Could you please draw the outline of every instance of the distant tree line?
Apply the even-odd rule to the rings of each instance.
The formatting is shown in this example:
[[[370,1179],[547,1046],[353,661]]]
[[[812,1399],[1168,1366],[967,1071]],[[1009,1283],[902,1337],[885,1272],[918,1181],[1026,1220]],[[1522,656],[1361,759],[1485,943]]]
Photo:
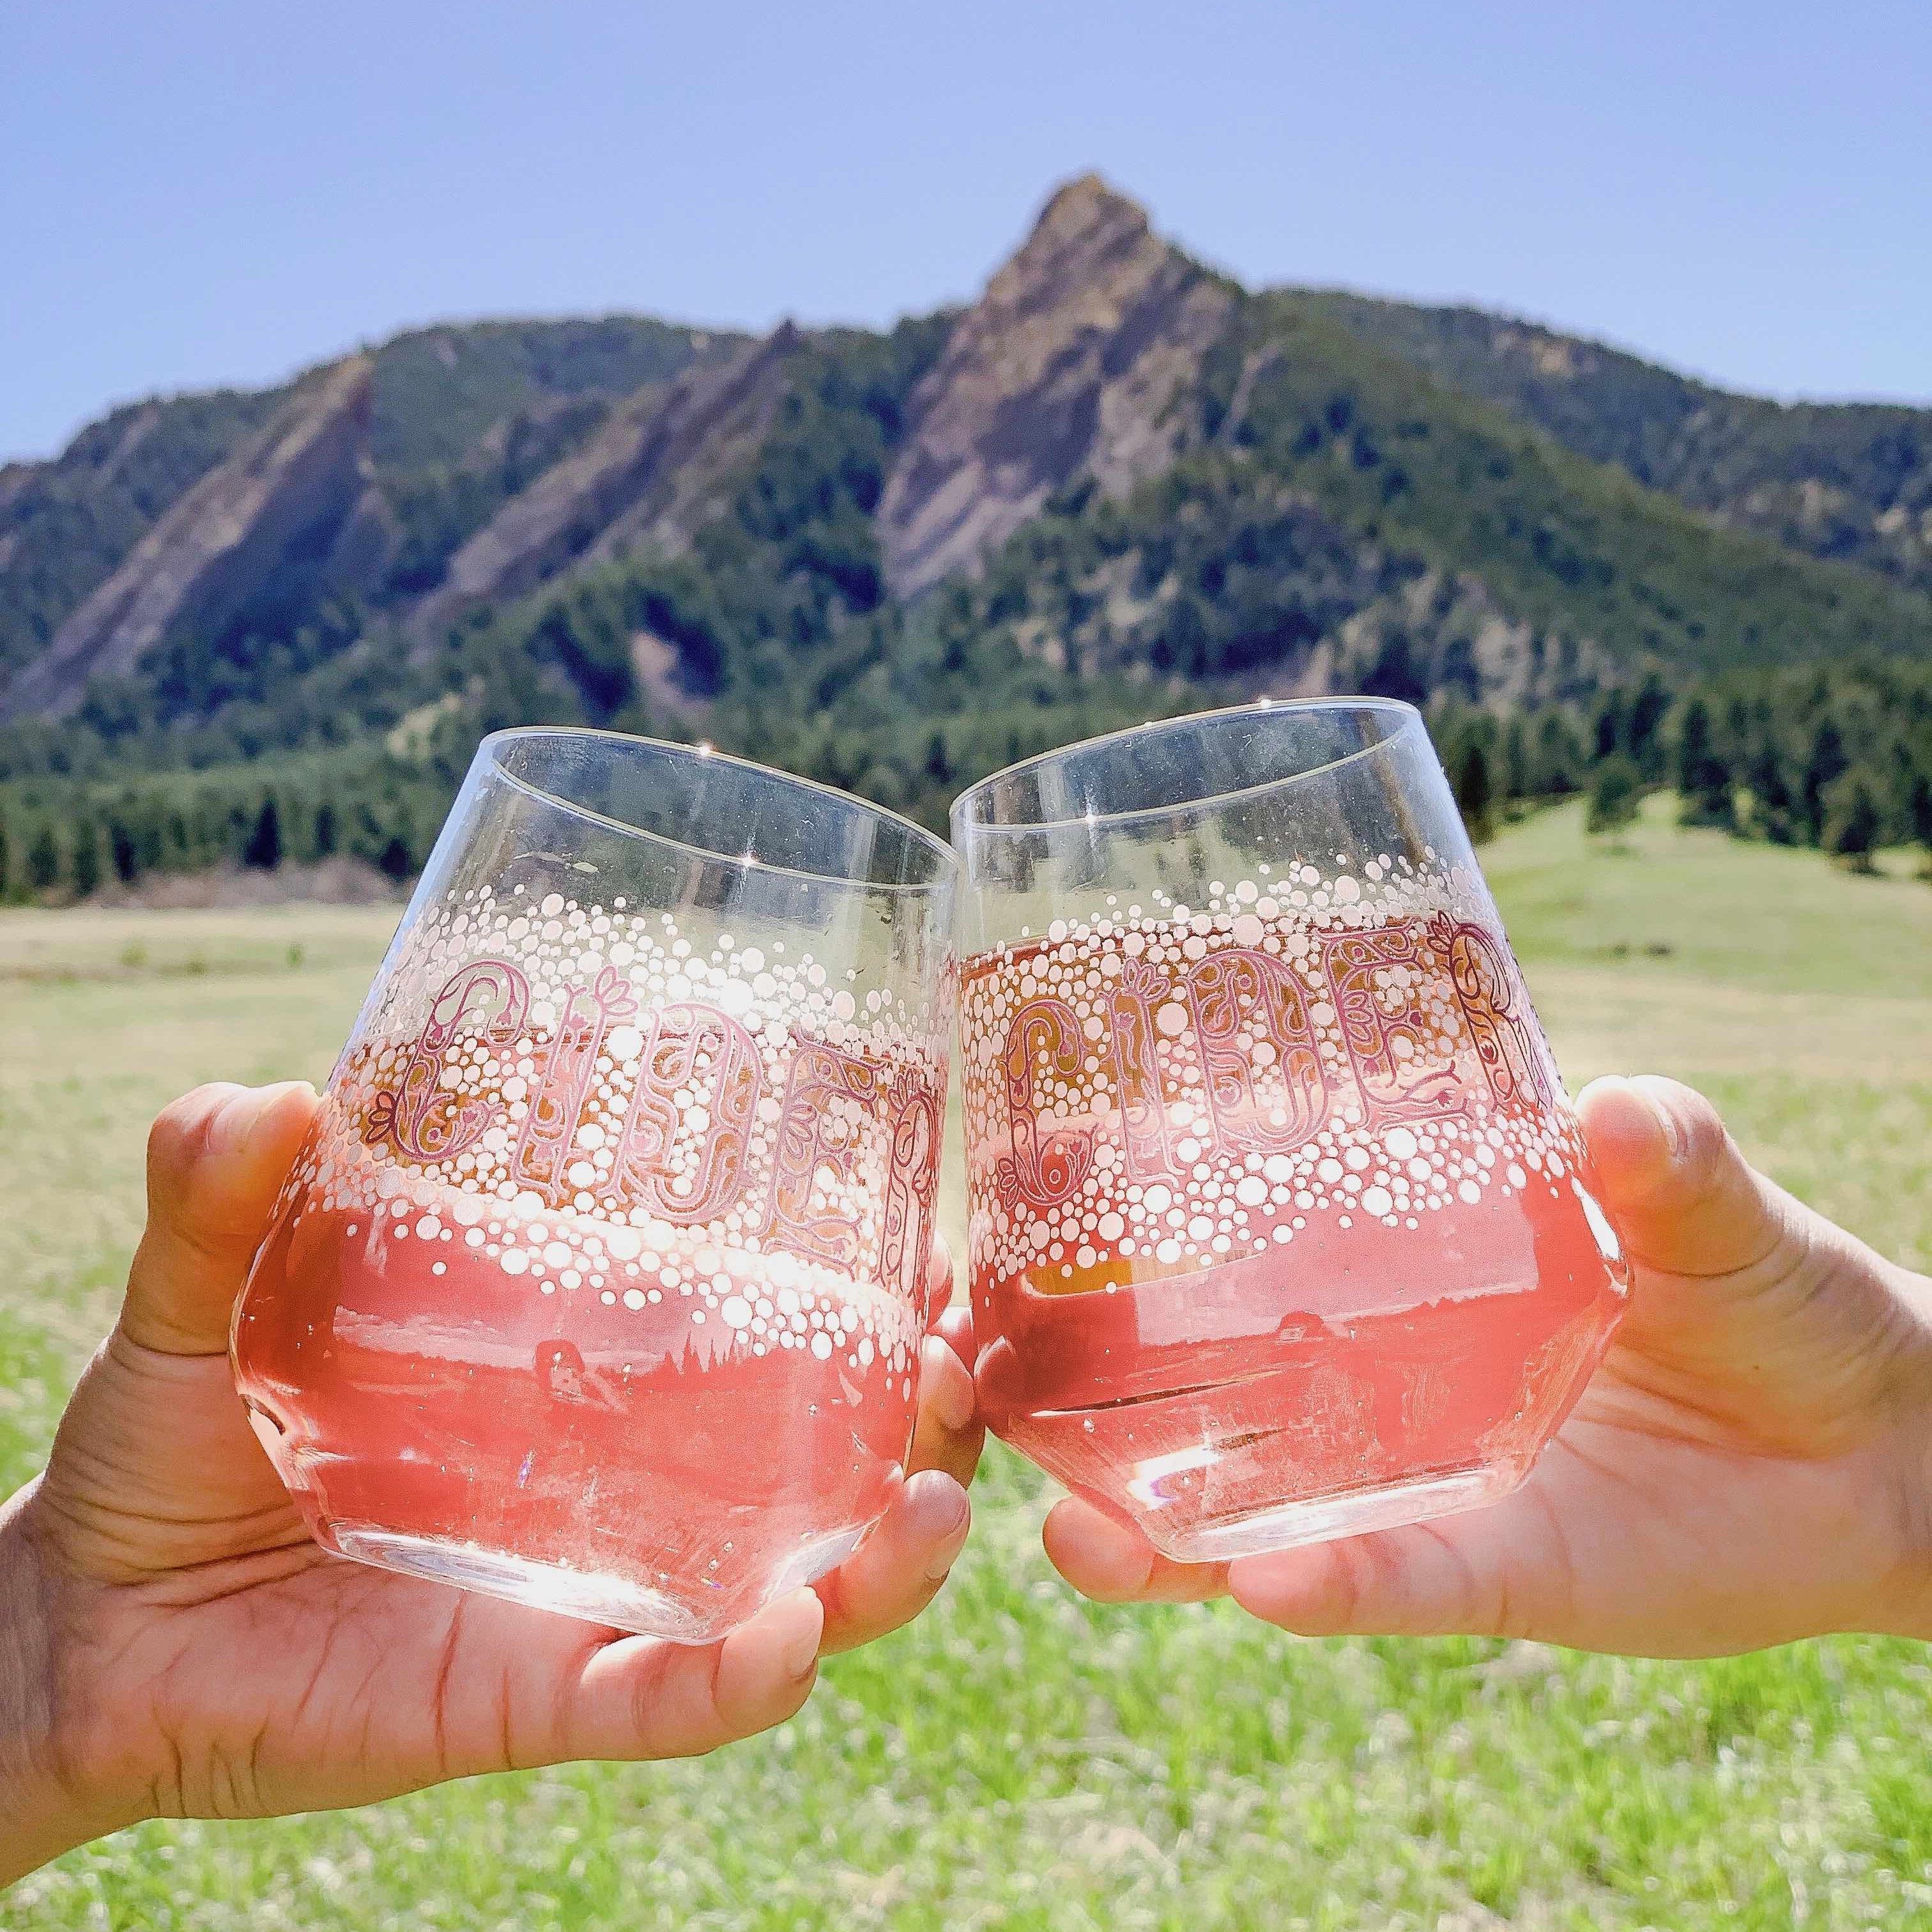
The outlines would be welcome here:
[[[1779,844],[1815,847],[1864,868],[1881,847],[1917,845],[1932,869],[1932,668],[1886,662],[1851,669],[1727,674],[1673,694],[1656,676],[1604,692],[1587,704],[1498,714],[1451,700],[1432,708],[1430,724],[1465,818],[1480,840],[1511,813],[1568,796],[1583,797],[1592,830],[1615,831],[1650,791],[1675,793],[1682,822]],[[421,868],[485,718],[458,708],[445,712],[406,747],[296,756],[186,772],[134,773],[119,782],[46,776],[0,783],[0,898],[15,902],[81,896],[148,875],[227,866],[260,868],[351,854],[400,881]],[[1175,710],[1212,694],[1118,691],[1082,705],[1049,676],[1028,690],[1022,665],[985,680],[988,708],[976,710],[949,691],[950,706],[886,722],[895,686],[882,677],[872,697],[881,714],[860,730],[850,704],[796,714],[783,734],[770,718],[746,751],[938,824],[956,791],[1000,764],[1156,710]]]
[[[286,862],[311,862],[342,854],[362,860],[400,882],[421,869],[454,790],[454,779],[442,767],[382,755],[340,764],[304,763],[277,770],[254,764],[199,773],[145,775],[118,785],[46,782],[0,785],[0,901],[16,902],[84,897],[107,886],[134,885],[149,874],[189,873],[224,866],[270,870]]]
[[[1438,708],[1431,724],[1466,820],[1480,838],[1512,805],[1584,793],[1592,830],[1611,831],[1630,820],[1645,793],[1664,788],[1678,794],[1681,821],[1774,843],[1818,848],[1864,869],[1882,846],[1918,845],[1932,866],[1932,667],[1886,660],[1844,669],[1724,673],[1673,694],[1656,676],[1604,692],[1587,705],[1502,716],[1456,704]]]

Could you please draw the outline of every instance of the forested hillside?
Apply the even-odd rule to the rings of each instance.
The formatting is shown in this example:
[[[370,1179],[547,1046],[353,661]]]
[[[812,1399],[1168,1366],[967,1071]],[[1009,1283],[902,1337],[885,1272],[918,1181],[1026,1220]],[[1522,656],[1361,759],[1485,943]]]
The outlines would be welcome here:
[[[377,580],[360,586],[377,608],[435,583],[455,547],[500,506],[590,434],[616,399],[736,348],[742,338],[637,317],[475,323],[412,332],[386,343],[373,356],[373,408],[361,467],[394,532]],[[226,391],[130,404],[88,427],[52,462],[0,470],[0,683],[44,650],[64,622],[193,486],[274,419],[298,385],[256,392]]]
[[[1640,483],[1736,526],[1754,530],[1804,554],[1857,565],[1932,591],[1932,410],[1882,404],[1786,404],[1724,392],[1612,349],[1530,324],[1466,308],[1430,308],[1324,291],[1289,297],[1472,397],[1504,407],[1591,460],[1617,464]]]
[[[1063,188],[974,306],[872,331],[784,328],[764,342],[633,318],[419,330],[272,392],[179,399],[117,412],[51,464],[0,473],[0,890],[13,897],[83,891],[154,871],[355,853],[400,878],[417,866],[477,736],[514,722],[578,722],[712,741],[854,789],[937,825],[959,786],[1006,760],[1144,716],[1251,696],[1370,689],[1424,704],[1478,827],[1517,800],[1590,789],[1607,824],[1646,785],[1679,784],[1698,814],[1751,835],[1826,844],[1857,860],[1879,843],[1932,836],[1932,600],[1906,540],[1922,470],[1915,412],[1789,413],[1496,320],[1289,291],[1248,294],[1154,236],[1141,210],[1090,178]],[[1834,451],[1872,539],[1834,546],[1750,508],[1783,448],[1792,474]],[[1701,415],[1737,407],[1727,468]]]

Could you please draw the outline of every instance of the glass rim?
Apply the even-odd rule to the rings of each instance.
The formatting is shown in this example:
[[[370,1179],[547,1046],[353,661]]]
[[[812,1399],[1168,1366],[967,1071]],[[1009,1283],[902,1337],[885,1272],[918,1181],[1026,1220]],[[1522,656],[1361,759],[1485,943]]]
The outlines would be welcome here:
[[[788,878],[868,892],[927,895],[950,890],[956,883],[958,856],[950,843],[903,814],[850,792],[718,749],[704,741],[694,744],[590,727],[538,724],[508,727],[486,734],[478,742],[478,756],[488,751],[492,776],[526,795],[590,824],[628,837],[666,847],[702,862],[778,878]],[[750,854],[720,852],[667,833],[627,823],[533,782],[506,767],[500,749],[514,742],[537,740],[596,740],[665,754],[694,763],[729,766],[778,790],[794,789],[829,800],[840,807],[896,827],[933,859],[933,874],[924,880],[880,880],[770,862]]]
[[[976,833],[1034,833],[1077,826],[1109,826],[1139,819],[1206,810],[1335,772],[1345,766],[1388,750],[1426,722],[1419,708],[1406,700],[1366,694],[1294,699],[1261,698],[1161,718],[1090,736],[1008,764],[967,788],[952,800],[949,817],[956,836],[964,830]],[[968,819],[970,807],[1002,781],[1102,746],[1150,739],[1192,727],[1219,724],[1262,713],[1377,712],[1395,714],[1401,722],[1386,737],[1310,768],[1164,805],[1141,806],[1060,818],[1014,820]]]

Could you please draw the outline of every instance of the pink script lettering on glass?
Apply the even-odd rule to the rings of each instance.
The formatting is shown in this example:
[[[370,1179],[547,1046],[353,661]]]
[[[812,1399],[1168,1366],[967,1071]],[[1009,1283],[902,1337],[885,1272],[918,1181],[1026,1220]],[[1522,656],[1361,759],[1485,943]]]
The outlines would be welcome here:
[[[467,1032],[481,1032],[494,1046],[508,1046],[518,1036],[526,1021],[530,1002],[528,981],[520,969],[506,962],[487,958],[472,962],[451,976],[432,1002],[430,1015],[411,1047],[396,1087],[377,1093],[364,1129],[363,1139],[372,1145],[389,1141],[400,1155],[424,1164],[455,1157],[468,1150],[488,1129],[497,1111],[483,1100],[460,1102],[446,1092],[440,1082],[446,1055],[454,1040]]]
[[[1013,1015],[1006,1036],[1001,1064],[1011,1127],[1012,1151],[998,1161],[996,1172],[1000,1193],[1011,1204],[1023,1200],[1036,1208],[1049,1209],[1075,1194],[1090,1172],[1094,1156],[1093,1131],[1040,1135],[1034,1093],[1036,1062],[1048,1072],[1068,1078],[1080,1072],[1084,1054],[1082,1034],[1073,1011],[1064,999],[1042,998],[1029,1000]]]

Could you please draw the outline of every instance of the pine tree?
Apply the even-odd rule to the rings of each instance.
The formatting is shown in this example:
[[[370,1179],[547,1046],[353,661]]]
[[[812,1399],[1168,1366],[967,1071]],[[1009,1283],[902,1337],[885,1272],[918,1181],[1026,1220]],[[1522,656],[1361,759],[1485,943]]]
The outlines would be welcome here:
[[[1686,705],[1677,739],[1676,778],[1682,800],[1681,822],[1735,830],[1736,816],[1731,770],[1716,748],[1708,706],[1701,695],[1693,695]]]
[[[1801,796],[1804,824],[1811,843],[1822,843],[1827,810],[1826,794],[1829,787],[1847,771],[1850,761],[1837,719],[1828,712],[1819,718],[1802,776]]]
[[[84,815],[75,828],[71,865],[72,882],[77,896],[85,898],[96,891],[101,884],[106,867],[104,862],[101,827],[98,820],[90,815]]]
[[[1849,860],[1852,870],[1870,874],[1874,868],[1872,856],[1883,828],[1877,783],[1863,770],[1853,769],[1828,785],[1823,797],[1822,842],[1827,851]]]
[[[112,868],[116,878],[123,884],[132,884],[140,870],[136,842],[123,814],[124,808],[115,808],[107,820],[106,840]]]
[[[1646,783],[1658,783],[1664,776],[1666,760],[1662,726],[1671,706],[1671,696],[1654,672],[1647,674],[1632,699],[1626,723],[1624,748]]]
[[[43,820],[28,850],[26,866],[27,884],[36,893],[49,892],[59,882],[62,873],[62,854],[52,823]]]
[[[1593,728],[1594,759],[1599,762],[1618,754],[1625,742],[1627,722],[1624,694],[1620,688],[1612,688],[1601,698],[1594,716]]]
[[[242,853],[242,863],[250,868],[272,870],[280,864],[283,850],[279,814],[273,794],[264,798]]]
[[[1906,810],[1908,828],[1912,838],[1924,849],[1924,870],[1928,878],[1932,878],[1932,770],[1920,770],[1915,773],[1907,796]]]
[[[1488,758],[1480,740],[1472,736],[1460,756],[1454,788],[1456,802],[1472,841],[1479,844],[1486,841],[1494,832],[1493,789]]]
[[[1534,795],[1534,779],[1532,770],[1526,721],[1521,713],[1511,715],[1504,734],[1502,754],[1504,796],[1512,800],[1525,799]]]
[[[1577,790],[1583,760],[1581,750],[1568,721],[1561,712],[1553,710],[1545,712],[1536,732],[1534,785],[1540,796],[1562,796]]]
[[[1642,794],[1642,776],[1633,762],[1619,753],[1600,761],[1593,776],[1586,815],[1586,830],[1592,833],[1612,833],[1628,826],[1637,818]]]
[[[1798,842],[1798,804],[1787,779],[1784,753],[1766,721],[1760,723],[1760,733],[1747,767],[1746,782],[1753,800],[1753,826],[1760,836],[1774,844],[1792,844]]]

